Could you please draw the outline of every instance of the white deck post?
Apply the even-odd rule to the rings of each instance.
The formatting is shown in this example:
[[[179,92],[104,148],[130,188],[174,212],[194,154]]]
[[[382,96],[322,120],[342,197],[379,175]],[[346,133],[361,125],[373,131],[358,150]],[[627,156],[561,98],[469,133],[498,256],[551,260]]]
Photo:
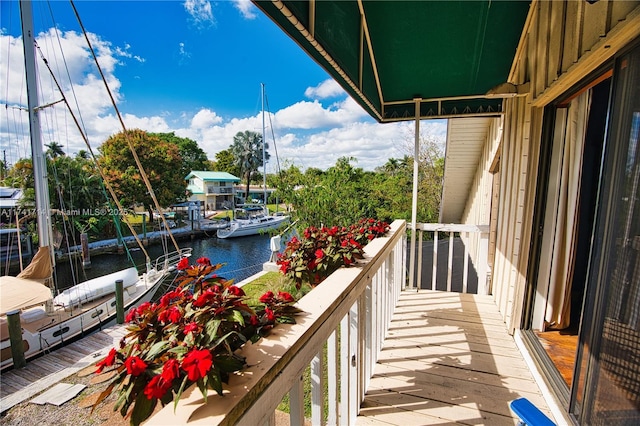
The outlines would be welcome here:
[[[410,273],[409,280],[409,289],[413,289],[415,282],[415,260],[416,254],[415,252],[417,213],[418,177],[419,173],[419,141],[420,119],[420,104],[421,98],[415,98],[415,133],[414,150],[413,173],[412,209],[411,226],[411,238],[410,261],[409,269]]]

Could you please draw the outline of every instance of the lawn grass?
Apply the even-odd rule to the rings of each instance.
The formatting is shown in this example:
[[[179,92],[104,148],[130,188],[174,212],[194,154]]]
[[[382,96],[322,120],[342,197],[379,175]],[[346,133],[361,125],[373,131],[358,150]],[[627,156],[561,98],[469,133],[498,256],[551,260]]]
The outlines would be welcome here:
[[[270,291],[276,294],[280,291],[287,292],[291,294],[295,300],[298,300],[312,289],[309,285],[303,286],[298,290],[292,280],[279,272],[270,271],[242,286],[243,290],[247,296],[246,303],[251,306],[255,306],[259,304],[259,299],[265,292]]]
[[[289,292],[297,301],[311,290],[311,286],[307,284],[302,286],[301,289],[296,289],[295,283],[289,278],[278,272],[267,272],[267,273],[244,285],[242,288],[247,297],[246,301],[249,306],[255,306],[259,304],[259,299],[261,295],[268,291],[272,291],[276,294],[279,291]],[[311,380],[310,367],[306,367],[303,376],[304,398],[304,405],[305,417],[311,418]],[[278,410],[288,413],[290,412],[289,403],[289,394],[287,393],[278,407]],[[324,373],[326,376],[326,367]]]

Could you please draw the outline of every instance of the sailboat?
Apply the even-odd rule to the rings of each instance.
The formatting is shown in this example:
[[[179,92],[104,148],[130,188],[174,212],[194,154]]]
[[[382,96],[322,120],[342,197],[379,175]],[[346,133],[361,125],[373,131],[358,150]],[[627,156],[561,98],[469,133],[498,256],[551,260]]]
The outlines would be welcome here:
[[[266,165],[265,138],[265,90],[264,83],[261,84],[262,115],[263,169],[263,206],[246,207],[235,210],[233,219],[229,220],[229,226],[217,229],[217,237],[222,239],[252,235],[262,234],[279,228],[289,222],[289,216],[281,214],[269,214],[267,206]]]
[[[3,277],[0,281],[0,360],[0,370],[14,365],[9,332],[8,315],[19,314],[25,360],[31,358],[60,346],[72,340],[113,322],[116,318],[116,305],[115,282],[121,280],[123,285],[123,305],[125,311],[144,302],[150,301],[163,281],[175,268],[180,259],[190,256],[191,249],[178,249],[159,258],[153,263],[148,260],[146,272],[139,274],[135,266],[81,283],[65,290],[54,297],[52,291],[45,283],[51,279],[52,274],[53,256],[49,248],[52,237],[50,211],[45,164],[38,120],[38,94],[35,67],[34,36],[30,0],[21,0],[21,13],[31,139],[31,148],[35,186],[38,235],[40,246],[30,265],[16,277]]]

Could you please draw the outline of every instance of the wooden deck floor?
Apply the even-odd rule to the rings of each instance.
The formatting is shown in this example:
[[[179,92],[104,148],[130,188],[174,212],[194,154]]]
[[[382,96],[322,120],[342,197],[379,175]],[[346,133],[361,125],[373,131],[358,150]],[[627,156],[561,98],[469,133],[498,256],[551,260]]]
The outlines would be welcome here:
[[[387,337],[357,421],[357,425],[443,425],[447,424],[490,425],[517,425],[517,419],[510,410],[508,402],[520,397],[526,397],[552,419],[550,412],[512,337],[508,334],[492,297],[422,290],[418,293],[406,291],[402,294]]]
[[[106,355],[112,347],[116,347],[126,331],[124,325],[117,325],[84,337],[79,340],[33,360],[27,362],[26,366],[21,369],[12,369],[0,374],[0,410],[3,412],[41,392],[95,362],[102,356]]]

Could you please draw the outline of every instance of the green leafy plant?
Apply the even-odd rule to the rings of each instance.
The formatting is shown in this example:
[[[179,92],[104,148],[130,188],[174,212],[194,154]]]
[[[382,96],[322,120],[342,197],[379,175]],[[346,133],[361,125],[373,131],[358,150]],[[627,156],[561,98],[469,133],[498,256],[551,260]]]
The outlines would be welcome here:
[[[343,266],[347,267],[356,264],[358,260],[363,258],[363,247],[370,241],[378,236],[384,235],[389,229],[389,225],[385,222],[370,218],[366,218],[349,227],[309,227],[304,230],[302,238],[292,237],[288,242],[283,252],[279,254],[276,262],[280,267],[281,272],[295,281],[297,289],[305,282],[316,286],[337,269]]]
[[[197,385],[206,401],[209,388],[222,396],[222,384],[227,383],[231,372],[242,370],[246,361],[234,352],[247,341],[256,342],[278,323],[295,323],[294,315],[300,311],[294,306],[295,300],[288,292],[267,292],[259,298],[259,306],[251,307],[245,303],[244,290],[214,273],[223,265],[217,264],[212,265],[207,257],[198,259],[196,265],[190,266],[186,257],[177,264],[181,275],[176,289],[165,294],[158,303],[145,303],[127,313],[128,333],[120,343],[119,349],[112,348],[106,358],[96,364],[98,373],[105,371],[115,371],[115,376],[94,404],[94,408],[116,389],[118,393],[114,408],[125,417],[130,416],[131,425],[138,425],[152,414],[158,402],[166,405],[173,400],[176,407],[184,389],[193,384]]]

